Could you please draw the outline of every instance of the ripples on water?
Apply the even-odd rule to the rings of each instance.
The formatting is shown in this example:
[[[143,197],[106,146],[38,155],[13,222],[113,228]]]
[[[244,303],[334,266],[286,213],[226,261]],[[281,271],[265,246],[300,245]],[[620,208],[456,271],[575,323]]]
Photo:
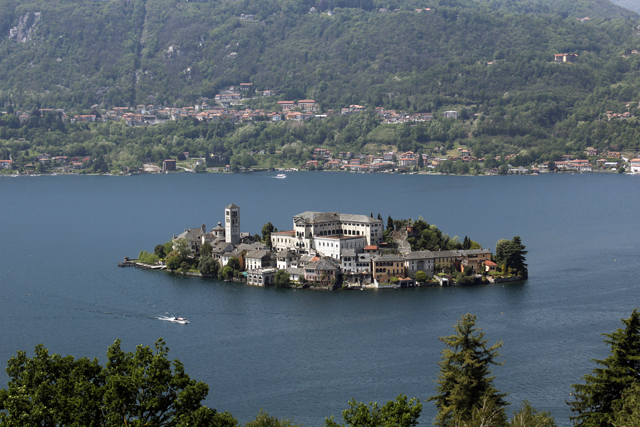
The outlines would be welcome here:
[[[369,175],[333,173],[288,173],[287,180],[270,180],[271,174],[223,175],[189,174],[129,177],[76,177],[0,178],[0,230],[3,240],[0,286],[2,302],[0,359],[5,361],[19,349],[31,350],[40,342],[53,352],[105,359],[106,349],[118,337],[130,351],[138,344],[150,345],[161,336],[168,342],[172,356],[184,362],[188,374],[211,385],[207,405],[231,412],[245,422],[262,408],[279,417],[291,417],[310,426],[320,425],[325,416],[339,415],[350,400],[386,402],[401,393],[425,399],[433,393],[441,344],[437,337],[452,334],[452,324],[466,311],[476,314],[491,343],[502,339],[505,365],[494,370],[500,390],[510,391],[514,409],[526,397],[540,410],[550,410],[560,425],[568,425],[567,399],[571,386],[594,367],[589,360],[607,355],[600,334],[613,331],[638,303],[637,214],[640,202],[637,177],[613,175],[543,175],[535,177],[449,177]],[[241,207],[241,230],[257,233],[268,220],[281,230],[290,229],[293,215],[308,210],[390,215],[395,219],[423,217],[450,235],[468,236],[493,250],[498,239],[520,235],[529,252],[531,278],[527,283],[466,288],[338,292],[267,289],[116,267],[117,261],[164,242],[185,228],[205,223],[209,229],[222,219],[223,207],[233,202]],[[169,315],[186,316],[192,324],[179,325],[157,319]],[[436,411],[426,402],[421,421],[428,426]]]

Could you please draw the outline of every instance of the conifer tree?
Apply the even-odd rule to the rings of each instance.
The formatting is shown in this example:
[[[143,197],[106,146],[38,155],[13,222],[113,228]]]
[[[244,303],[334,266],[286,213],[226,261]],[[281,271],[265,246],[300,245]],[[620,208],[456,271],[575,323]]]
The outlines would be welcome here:
[[[494,413],[492,425],[504,423],[506,419],[505,407],[509,403],[504,400],[506,394],[498,392],[493,383],[495,376],[491,376],[490,365],[502,365],[495,359],[500,356],[497,350],[503,343],[499,342],[488,348],[484,334],[476,325],[476,315],[466,314],[454,325],[455,334],[439,339],[447,345],[442,352],[436,390],[438,394],[428,399],[434,401],[438,411],[434,424],[443,427],[455,426],[470,423],[483,408],[491,407]]]
[[[604,340],[611,348],[609,356],[603,360],[594,360],[600,367],[594,369],[591,374],[587,374],[583,378],[586,384],[574,384],[574,400],[568,403],[572,411],[578,415],[571,417],[577,427],[603,427],[614,426],[615,413],[623,398],[624,390],[635,382],[640,381],[640,313],[636,308],[628,319],[622,319],[625,329],[620,328],[609,334],[603,334],[608,338]]]

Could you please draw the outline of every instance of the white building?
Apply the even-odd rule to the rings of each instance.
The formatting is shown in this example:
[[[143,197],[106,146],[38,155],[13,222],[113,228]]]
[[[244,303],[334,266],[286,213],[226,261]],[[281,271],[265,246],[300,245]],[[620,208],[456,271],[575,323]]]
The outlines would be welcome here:
[[[449,118],[458,119],[458,112],[453,110],[449,111],[445,111],[444,114],[444,118]]]
[[[344,214],[336,212],[314,212],[308,211],[293,217],[293,230],[285,232],[272,233],[272,247],[276,250],[292,249],[301,252],[308,252],[314,249],[318,251],[339,248],[352,248],[369,245],[374,245],[382,242],[384,228],[382,220],[363,215]],[[341,238],[347,238],[339,246],[335,240],[323,240],[324,237]],[[364,237],[364,244],[357,239],[349,239],[353,237]],[[315,243],[316,239],[320,239],[321,246]],[[332,242],[333,246],[326,244]]]
[[[349,236],[339,235],[337,236],[318,236],[313,239],[313,247],[318,254],[338,260],[340,260],[345,250],[349,250],[362,251],[367,244],[365,236]]]
[[[640,158],[630,159],[631,173],[636,174],[640,174]]]

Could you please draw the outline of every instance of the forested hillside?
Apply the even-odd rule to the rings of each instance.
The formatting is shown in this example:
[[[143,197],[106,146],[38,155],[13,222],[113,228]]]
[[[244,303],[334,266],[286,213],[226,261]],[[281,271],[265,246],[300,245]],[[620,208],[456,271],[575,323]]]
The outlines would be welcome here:
[[[640,56],[631,52],[640,48],[638,15],[604,0],[559,1],[477,0],[315,0],[215,1],[189,2],[173,0],[93,1],[65,0],[0,0],[0,106],[28,112],[35,108],[64,108],[68,111],[86,111],[95,103],[101,108],[147,104],[162,106],[185,106],[211,99],[228,86],[250,81],[256,90],[273,90],[278,96],[249,105],[276,111],[276,100],[315,99],[321,111],[359,104],[368,108],[383,107],[408,113],[459,110],[464,121],[455,124],[434,122],[418,130],[385,128],[372,119],[367,126],[347,129],[348,118],[307,125],[293,133],[284,123],[276,133],[276,148],[295,141],[323,143],[346,148],[361,148],[369,143],[389,144],[419,151],[425,143],[465,143],[479,157],[489,154],[522,153],[522,159],[553,159],[554,154],[576,151],[590,145],[605,149],[638,149],[637,105],[640,100]],[[274,135],[253,128],[248,146],[258,148],[274,142]],[[244,148],[228,139],[245,140],[228,128],[222,138],[229,149]],[[0,130],[0,138],[32,137],[33,130],[19,134],[8,127]],[[578,54],[576,63],[554,63],[555,53]],[[631,114],[629,120],[606,121],[605,111]],[[48,137],[58,148],[70,141],[64,136]],[[104,132],[94,129],[85,142]],[[167,136],[173,129],[150,132]],[[431,8],[431,12],[416,12],[416,8]],[[193,132],[205,139],[210,132]]]

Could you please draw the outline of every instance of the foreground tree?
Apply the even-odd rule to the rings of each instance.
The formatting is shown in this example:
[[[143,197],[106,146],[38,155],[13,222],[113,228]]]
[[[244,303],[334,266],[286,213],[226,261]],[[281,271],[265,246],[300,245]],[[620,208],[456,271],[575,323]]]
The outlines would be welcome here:
[[[615,412],[613,425],[617,427],[636,427],[640,425],[640,382],[635,382],[623,391],[622,396],[615,406]]]
[[[609,334],[604,334],[607,338],[604,342],[608,344],[611,348],[609,356],[603,360],[593,360],[597,365],[601,366],[583,377],[585,384],[574,384],[574,400],[568,403],[572,411],[578,415],[571,418],[576,426],[591,427],[603,427],[614,426],[615,413],[617,408],[622,404],[625,389],[640,380],[640,314],[636,308],[628,319],[623,319],[624,329],[620,328]]]
[[[298,424],[294,424],[293,421],[287,418],[278,419],[278,418],[274,416],[270,416],[267,412],[260,411],[255,420],[251,420],[244,425],[244,427],[298,427]]]
[[[37,346],[34,358],[28,358],[23,350],[9,360],[7,372],[11,379],[7,389],[0,390],[0,426],[23,426],[32,425],[55,426],[176,426],[205,426],[234,427],[238,422],[227,413],[221,414],[201,404],[208,393],[208,386],[203,382],[192,380],[184,371],[183,365],[177,360],[171,362],[167,357],[168,350],[162,338],[155,343],[155,352],[147,346],[137,346],[135,353],[121,351],[119,339],[108,349],[106,366],[102,367],[96,359],[90,361],[85,358],[76,360],[72,357],[50,356],[42,345]]]
[[[455,335],[439,338],[447,346],[442,352],[436,390],[438,394],[428,399],[434,401],[438,411],[434,424],[445,427],[464,425],[471,425],[471,421],[487,414],[491,414],[492,425],[500,425],[506,421],[505,406],[509,404],[504,400],[505,394],[498,392],[493,383],[495,377],[491,375],[490,365],[502,365],[495,359],[500,356],[496,350],[502,346],[501,341],[488,348],[484,334],[476,325],[476,315],[466,314],[454,325]]]
[[[359,403],[352,399],[349,403],[349,409],[344,410],[342,414],[345,424],[339,424],[333,420],[333,416],[325,420],[325,427],[412,427],[418,425],[418,419],[422,410],[422,405],[419,400],[415,398],[408,400],[406,396],[401,394],[397,397],[395,401],[390,401],[382,406],[371,402],[369,404]]]

